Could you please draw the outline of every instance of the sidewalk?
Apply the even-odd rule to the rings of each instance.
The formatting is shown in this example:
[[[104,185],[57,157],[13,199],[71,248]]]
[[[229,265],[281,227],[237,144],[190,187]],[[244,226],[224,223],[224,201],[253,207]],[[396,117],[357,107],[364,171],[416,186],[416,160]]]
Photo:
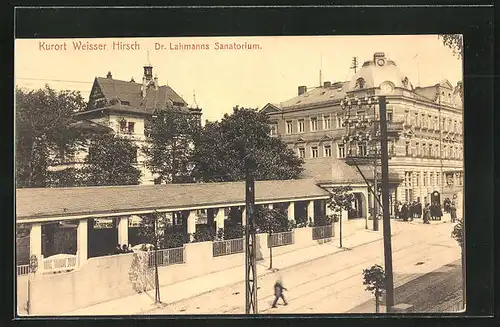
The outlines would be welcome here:
[[[244,265],[187,280],[177,283],[160,287],[162,305],[167,305],[204,294],[220,288],[230,286],[244,281]],[[154,290],[145,293],[136,294],[118,299],[101,303],[62,314],[64,316],[93,315],[129,315],[142,314],[159,308],[154,303]],[[338,247],[338,236],[331,241],[273,257],[273,268],[280,270],[288,269],[301,264],[345,250]],[[382,231],[376,232],[362,229],[352,232],[343,237],[343,248],[350,248],[377,241],[382,238]],[[268,270],[269,261],[265,259],[257,262],[257,275],[261,277],[275,272],[277,270]],[[400,229],[394,228],[392,234],[397,234]]]

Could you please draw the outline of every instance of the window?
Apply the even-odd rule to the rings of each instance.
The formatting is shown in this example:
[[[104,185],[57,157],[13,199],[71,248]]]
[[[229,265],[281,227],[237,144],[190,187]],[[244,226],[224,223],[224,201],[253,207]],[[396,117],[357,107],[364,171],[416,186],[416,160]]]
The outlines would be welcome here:
[[[293,128],[292,121],[286,121],[286,134],[292,134],[293,130]]]
[[[127,132],[130,134],[133,134],[134,132],[135,123],[133,122],[128,122],[128,128]]]
[[[428,115],[427,120],[427,125],[428,129],[431,129],[432,127],[432,116],[430,115]]]
[[[444,147],[443,145],[443,155],[442,153],[443,158],[447,158],[448,152],[446,144]]]
[[[337,128],[342,128],[343,122],[342,118],[339,114],[339,116],[337,116]]]
[[[439,146],[437,143],[435,146],[435,150],[434,157],[439,157],[441,156]]]
[[[318,156],[318,147],[312,147],[311,150],[312,158],[317,158]]]
[[[303,119],[302,119],[298,121],[298,132],[300,133],[304,132],[304,126],[305,124]]]
[[[119,122],[119,124],[120,132],[125,133],[127,132],[127,121],[125,119],[121,119]]]
[[[416,143],[415,146],[415,156],[419,156],[420,152],[419,154],[420,150],[419,152],[420,148],[420,144],[418,143]]]
[[[433,129],[436,130],[440,129],[439,128],[439,126],[437,125],[439,125],[438,121],[439,123],[438,117],[434,117],[433,125]]]
[[[457,122],[455,119],[454,124],[453,131],[456,133],[458,133],[458,129]]]
[[[367,148],[366,143],[358,143],[358,156],[362,157],[367,155]]]
[[[300,158],[305,158],[305,148],[300,148],[298,149],[299,155]]]
[[[388,122],[392,122],[393,120],[393,114],[392,109],[391,111],[387,111],[387,120]]]
[[[429,174],[429,186],[431,186],[435,185],[434,174],[435,173],[431,172]]]
[[[330,145],[325,145],[324,148],[324,156],[326,157],[330,157],[332,156],[331,147]]]
[[[311,125],[311,131],[315,131],[318,130],[318,122],[317,118],[312,118],[310,119]]]
[[[278,127],[276,123],[272,123],[271,125],[270,123],[270,135],[277,135],[278,133]]]
[[[324,116],[323,119],[324,125],[324,129],[327,130],[331,128],[330,116]]]
[[[415,123],[415,126],[420,127],[420,121],[418,113],[415,113],[415,121],[414,119]]]
[[[337,147],[337,151],[338,149],[337,154],[338,158],[343,158],[347,157],[345,155],[345,145],[343,144],[338,144]]]
[[[448,152],[448,156],[450,159],[454,159],[454,148],[451,146],[450,145]]]
[[[405,154],[406,156],[410,156],[410,142],[407,141],[405,145]]]
[[[415,173],[415,187],[418,187],[419,185],[420,173],[416,172],[418,173]]]
[[[432,144],[428,144],[428,150],[427,155],[428,157],[432,157]]]
[[[428,176],[427,172],[424,172],[423,175],[423,185],[424,187],[427,186],[428,182],[427,181]]]

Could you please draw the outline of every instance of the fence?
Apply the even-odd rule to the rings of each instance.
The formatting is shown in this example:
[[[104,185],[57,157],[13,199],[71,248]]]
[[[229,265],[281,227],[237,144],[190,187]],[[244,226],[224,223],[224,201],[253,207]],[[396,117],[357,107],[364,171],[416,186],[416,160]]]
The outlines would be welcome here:
[[[174,248],[157,250],[156,252],[157,266],[164,266],[181,263],[184,263],[184,247],[177,247],[179,248]],[[148,267],[155,267],[155,262],[154,260],[155,256],[155,251],[148,251]]]
[[[221,241],[217,241],[213,242],[213,257],[227,255],[244,252],[244,240],[245,239],[242,238],[238,239],[233,239]]]
[[[58,272],[72,270],[76,267],[77,263],[77,258],[76,254],[71,256],[67,256],[63,258],[51,258],[43,259],[43,270],[46,272]]]
[[[17,269],[17,276],[26,275],[30,273],[29,265],[18,265],[16,271]]]
[[[288,232],[276,233],[268,236],[267,240],[267,244],[268,248],[273,247],[283,246],[285,245],[294,244],[294,234],[293,230]]]
[[[312,238],[313,240],[317,240],[327,238],[332,238],[333,236],[333,225],[328,225],[324,226],[312,227]]]

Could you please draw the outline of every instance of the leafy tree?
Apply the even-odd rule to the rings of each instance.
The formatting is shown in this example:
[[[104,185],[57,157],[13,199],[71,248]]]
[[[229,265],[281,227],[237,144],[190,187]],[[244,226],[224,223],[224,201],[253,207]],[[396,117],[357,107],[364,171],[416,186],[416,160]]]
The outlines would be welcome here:
[[[363,285],[366,285],[366,290],[371,292],[375,296],[376,306],[376,313],[380,313],[380,298],[385,291],[385,273],[383,268],[379,265],[375,265],[370,268],[363,270]]]
[[[87,186],[131,185],[136,185],[140,183],[141,171],[134,166],[137,160],[137,147],[132,141],[113,134],[107,134],[103,135],[96,135],[92,137],[89,143],[89,151],[85,161],[85,165],[82,169],[83,179],[83,184]]]
[[[449,47],[458,58],[463,58],[463,36],[460,34],[443,34],[438,36],[442,41],[445,46]]]
[[[71,127],[72,117],[75,112],[84,109],[86,104],[79,92],[71,91],[62,91],[58,92],[46,85],[44,89],[28,90],[16,87],[15,101],[16,121],[16,187],[45,187],[47,183],[47,169],[51,164],[64,161],[65,156],[71,155],[77,150],[81,140],[79,132]]]
[[[338,187],[333,187],[330,192],[330,198],[327,203],[329,207],[334,213],[334,221],[339,220],[340,222],[340,233],[339,237],[340,247],[342,247],[342,219],[341,214],[343,210],[348,211],[352,211],[352,203],[354,200],[354,195],[352,192],[352,187],[348,186],[340,186]]]
[[[200,132],[199,117],[172,107],[165,108],[157,108],[152,118],[148,122],[145,127],[146,136],[146,144],[142,149],[146,155],[146,165],[154,174],[158,174],[158,181],[168,183],[179,183],[192,182],[191,169],[194,140]]]
[[[457,224],[455,225],[451,235],[456,240],[458,244],[461,248],[461,257],[462,279],[462,287],[463,303],[465,303],[465,294],[466,286],[465,279],[466,273],[465,275],[466,270],[465,251],[465,243],[464,224],[463,219],[458,219]]]
[[[288,231],[289,226],[287,214],[281,210],[277,209],[270,209],[266,207],[257,207],[255,215],[255,224],[257,229],[264,232],[268,233],[268,243],[269,243],[272,238],[273,233],[278,233]],[[269,269],[272,269],[272,244],[268,244],[269,249],[270,257],[270,264]]]
[[[256,164],[254,175],[256,180],[287,179],[299,178],[302,171],[303,160],[299,158],[278,138],[269,136],[270,126],[269,116],[254,109],[240,108],[236,106],[231,115],[225,114],[220,122],[207,122],[196,141],[194,152],[195,174],[199,180],[207,182],[240,181],[245,179],[245,171],[243,155],[252,153]]]

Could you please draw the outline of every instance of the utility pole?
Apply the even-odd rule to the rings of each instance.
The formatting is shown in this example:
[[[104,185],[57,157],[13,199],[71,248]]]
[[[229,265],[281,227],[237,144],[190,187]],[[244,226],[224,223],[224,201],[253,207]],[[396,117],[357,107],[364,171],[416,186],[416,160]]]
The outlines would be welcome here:
[[[391,312],[391,310],[394,305],[394,289],[393,280],[392,257],[391,232],[389,209],[389,180],[388,157],[387,127],[386,110],[386,96],[379,96],[379,113],[381,136],[380,143],[381,141],[381,160],[382,182],[382,193],[383,215],[383,227],[384,249],[384,254],[386,278],[386,304],[387,312]]]
[[[352,62],[350,69],[353,69],[355,74],[356,74],[358,65],[358,61],[357,57],[353,57]]]
[[[377,206],[378,198],[377,177],[377,171],[378,157],[379,153],[378,152],[377,147],[375,144],[374,169],[374,194],[373,194],[375,198],[373,206],[373,228],[374,232],[379,230],[378,223],[378,219],[377,212],[378,214]],[[373,109],[373,115],[374,127],[375,131],[374,132],[376,138],[378,130],[376,120],[377,122],[376,111],[376,107],[374,104]]]
[[[245,289],[246,303],[246,314],[258,314],[257,299],[257,283],[256,260],[256,245],[255,224],[254,220],[255,214],[255,184],[253,172],[255,165],[253,158],[249,155],[244,156],[246,179],[245,185],[246,189],[245,197],[246,207],[246,222],[245,243],[246,247],[245,258],[245,275],[246,285]]]

